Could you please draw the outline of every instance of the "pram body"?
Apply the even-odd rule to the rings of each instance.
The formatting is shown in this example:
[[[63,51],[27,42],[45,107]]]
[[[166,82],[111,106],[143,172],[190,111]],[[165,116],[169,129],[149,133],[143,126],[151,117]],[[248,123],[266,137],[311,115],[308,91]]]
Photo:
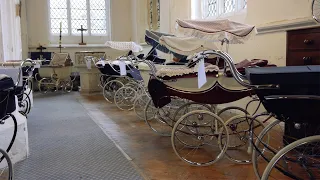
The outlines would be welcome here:
[[[8,161],[13,162],[11,163],[16,163],[25,159],[29,154],[28,140],[27,121],[26,116],[22,115],[19,111],[20,111],[20,106],[18,103],[18,98],[16,94],[17,88],[16,90],[16,85],[12,78],[4,74],[0,74],[0,123],[1,121],[0,128],[0,148],[4,150],[5,152],[1,152],[2,156],[6,152],[10,158],[11,159],[6,159],[6,158],[2,161],[0,161],[0,169],[7,167],[11,172],[13,168],[7,165]]]
[[[36,79],[38,82],[38,86],[40,91],[45,93],[49,90],[56,91],[59,89],[69,92],[71,91],[73,87],[73,83],[74,79],[71,79],[71,76],[73,65],[68,53],[55,53],[52,59],[49,64],[50,65],[41,65],[41,66],[38,70],[39,74],[35,75]]]
[[[33,106],[33,81],[32,77],[34,70],[34,65],[37,63],[30,60],[32,59],[28,59],[24,61],[7,61],[2,64],[4,68],[1,70],[3,74],[7,74],[8,75],[14,79],[18,79],[16,83],[15,90],[15,95],[17,95],[21,113],[28,114]]]

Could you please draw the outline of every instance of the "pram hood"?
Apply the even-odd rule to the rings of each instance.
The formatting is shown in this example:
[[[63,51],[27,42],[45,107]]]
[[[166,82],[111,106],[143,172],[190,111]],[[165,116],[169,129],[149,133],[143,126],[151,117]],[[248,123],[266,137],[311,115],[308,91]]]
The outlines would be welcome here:
[[[159,43],[164,46],[171,51],[177,52],[178,53],[182,55],[188,56],[192,55],[201,51],[213,49],[217,49],[216,45],[212,42],[206,41],[193,37],[177,37],[167,36],[163,36],[159,39]]]
[[[143,47],[139,45],[134,42],[124,42],[112,41],[108,41],[104,44],[108,47],[110,47],[110,48],[119,50],[124,51],[128,51],[137,52],[135,53],[143,51]]]
[[[153,48],[158,50],[164,53],[171,54],[172,54],[177,58],[181,59],[185,59],[188,57],[185,55],[180,54],[173,49],[169,49],[165,46],[159,43],[161,37],[164,36],[169,37],[173,37],[175,36],[170,34],[158,32],[146,30],[145,37],[145,41],[147,44],[152,46]]]
[[[213,20],[185,20],[177,19],[176,24],[176,36],[183,37],[195,37],[199,39],[207,40],[211,41],[215,41],[219,40],[220,41],[224,39],[228,39],[230,44],[240,44],[249,39],[251,34],[252,36],[255,32],[255,26],[240,23],[228,20],[229,19]]]

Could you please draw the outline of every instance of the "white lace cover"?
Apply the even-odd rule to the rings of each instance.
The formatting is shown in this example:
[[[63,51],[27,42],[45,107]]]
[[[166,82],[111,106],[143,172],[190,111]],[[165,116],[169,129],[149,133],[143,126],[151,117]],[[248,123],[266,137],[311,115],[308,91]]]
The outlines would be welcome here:
[[[159,77],[163,77],[167,76],[171,77],[175,76],[179,76],[196,73],[198,71],[194,71],[198,69],[194,68],[195,67],[189,68],[185,66],[177,67],[164,67],[158,70],[156,74]],[[219,70],[218,66],[210,64],[206,64],[206,73],[209,72],[218,72]]]
[[[108,41],[104,44],[108,47],[119,50],[126,51],[130,50],[134,52],[139,52],[143,51],[143,47],[139,45],[134,42],[120,42],[112,41]]]

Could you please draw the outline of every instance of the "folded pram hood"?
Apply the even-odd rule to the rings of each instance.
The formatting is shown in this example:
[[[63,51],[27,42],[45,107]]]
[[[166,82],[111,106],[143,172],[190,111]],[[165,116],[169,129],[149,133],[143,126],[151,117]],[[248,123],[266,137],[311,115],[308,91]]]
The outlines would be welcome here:
[[[134,42],[122,42],[112,41],[108,41],[104,44],[108,47],[110,47],[110,48],[119,50],[124,51],[130,51],[130,50],[137,53],[138,52],[139,52],[143,51],[143,47]]]
[[[184,20],[178,19],[176,22],[176,36],[183,37],[194,37],[205,40],[209,40],[213,41],[222,40],[225,38],[229,39],[230,44],[237,44],[242,43],[250,38],[250,34],[251,35],[256,32],[255,30],[255,26],[240,23],[228,20],[229,19],[213,20]]]
[[[160,38],[163,36],[168,37],[172,36],[173,37],[174,35],[163,33],[152,31],[146,30],[145,37],[145,42],[150,45],[154,48],[164,53],[171,54],[173,54],[176,58],[183,59],[187,58],[187,56],[180,54],[179,53],[174,51],[173,49],[169,50],[166,46],[160,44]]]
[[[194,37],[180,37],[166,36],[162,36],[159,41],[161,45],[165,46],[165,47],[171,51],[173,51],[186,56],[192,55],[201,51],[213,49],[217,49],[217,48],[213,42],[207,41],[202,40]]]

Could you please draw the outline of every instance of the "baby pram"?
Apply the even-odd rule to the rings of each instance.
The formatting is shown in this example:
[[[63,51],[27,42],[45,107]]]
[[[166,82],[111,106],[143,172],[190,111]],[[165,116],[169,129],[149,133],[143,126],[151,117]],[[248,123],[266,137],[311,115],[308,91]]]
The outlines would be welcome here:
[[[229,132],[222,137],[220,131],[226,132],[231,128],[223,120],[220,115],[226,111],[239,110],[245,114],[249,113],[244,109],[239,107],[228,107],[219,111],[215,105],[232,102],[255,94],[252,89],[244,87],[238,84],[234,78],[227,76],[227,68],[224,58],[209,55],[204,57],[204,65],[203,70],[206,74],[207,81],[200,88],[198,84],[198,68],[194,65],[199,62],[194,60],[189,61],[188,67],[173,69],[167,68],[159,71],[151,77],[148,85],[148,89],[152,99],[151,99],[146,107],[145,114],[147,123],[151,129],[161,135],[171,136],[172,144],[175,153],[184,161],[193,165],[200,166],[213,164],[223,157],[227,149],[229,142]],[[160,43],[172,51],[176,51],[180,54],[189,55],[209,49],[219,49],[212,41],[223,43],[227,48],[229,44],[240,43],[247,39],[254,31],[254,27],[226,20],[220,21],[184,21],[178,20],[178,23],[187,24],[193,27],[190,33],[186,31],[184,33],[192,37],[181,37],[161,36]],[[198,145],[201,145],[204,150],[199,152],[195,157],[199,158],[199,155],[205,157],[199,160],[186,157],[190,151],[197,152]],[[199,106],[195,108],[204,110],[207,114],[204,116],[194,113],[188,114],[192,110],[191,106],[195,104]],[[197,128],[195,127],[200,127],[201,136],[198,140],[191,136]],[[205,31],[200,24],[205,22],[210,31]],[[214,144],[214,141],[209,143],[213,138],[219,141]],[[181,104],[177,104],[175,99],[180,99]],[[183,134],[191,137],[178,137]],[[194,128],[188,130],[190,123]],[[187,123],[190,118],[196,120]],[[188,132],[183,131],[182,128],[187,128]],[[221,27],[229,27],[224,29],[218,29]],[[198,24],[198,29],[193,28]],[[190,148],[182,148],[187,145]],[[181,99],[187,100],[182,103]],[[212,146],[218,147],[213,150]],[[191,148],[189,152],[184,151]],[[206,144],[199,144],[199,141]],[[181,28],[186,28],[189,26],[184,26]],[[220,140],[224,141],[220,145]],[[220,67],[221,61],[223,66]]]
[[[136,66],[137,60],[138,60],[134,53],[140,53],[143,49],[141,46],[133,42],[120,42],[108,41],[105,45],[111,48],[122,51],[127,52],[127,54],[119,57],[115,60],[107,60],[101,59],[95,63],[96,66],[100,71],[102,73],[100,77],[100,86],[103,87],[103,96],[108,102],[115,103],[120,109],[125,110],[131,110],[133,107],[134,100],[138,94],[141,89],[140,84],[143,80],[141,75],[139,71]]]
[[[73,82],[76,78],[72,79],[71,75],[73,64],[70,58],[68,53],[55,53],[52,59],[49,64],[50,65],[43,65],[38,69],[39,73],[35,75],[35,77],[38,82],[38,87],[41,92],[46,93],[49,91],[56,91],[61,89],[67,92],[71,92],[73,88]]]
[[[34,67],[36,63],[29,59],[28,59],[24,61],[7,61],[1,64],[3,68],[0,72],[2,71],[2,74],[6,74],[9,75],[18,79],[15,90],[16,94],[18,98],[18,103],[20,108],[19,112],[25,115],[27,115],[30,111],[33,106],[33,81],[32,77],[34,69]]]
[[[1,179],[13,179],[13,164],[8,154],[9,152],[12,157],[14,162],[16,161],[20,153],[27,149],[22,150],[21,148],[24,144],[25,140],[21,139],[14,145],[16,138],[18,130],[18,121],[19,123],[19,127],[21,122],[26,122],[25,112],[21,110],[22,102],[25,97],[29,97],[29,95],[25,93],[29,78],[32,74],[33,67],[34,63],[29,60],[21,62],[13,62],[3,63],[4,67],[0,70],[0,123],[1,133],[4,133],[4,137],[2,137],[1,145],[6,144],[7,138],[6,134],[9,128],[9,134],[12,127],[13,131],[13,134],[9,144],[5,151],[1,149],[0,150],[1,155],[0,160],[0,175]],[[17,78],[15,84],[12,78],[7,75],[12,75]],[[7,121],[12,119],[13,123],[7,123]],[[8,68],[11,66],[17,66],[17,68]],[[22,128],[26,128],[24,125]],[[12,149],[15,152],[11,152]],[[28,101],[30,104],[30,99]],[[24,75],[24,78],[21,77]],[[19,152],[16,150],[19,149]]]
[[[252,89],[256,94],[268,112],[273,115],[277,119],[265,127],[256,140],[254,151],[252,157],[256,161],[260,160],[269,162],[258,178],[264,179],[270,178],[281,179],[319,179],[319,145],[320,137],[319,124],[318,120],[320,115],[319,111],[320,103],[320,66],[299,66],[281,67],[259,68],[247,68],[244,77],[239,73],[234,66],[232,58],[226,53],[217,51],[207,51],[199,55],[199,59],[206,55],[213,54],[225,59],[229,66],[232,74],[236,81],[243,86]],[[266,143],[263,137],[272,134],[271,128],[275,130],[275,124],[279,124],[284,121],[285,130],[281,136],[276,136],[275,142]],[[204,113],[199,111],[194,113],[202,114]],[[278,145],[282,146],[278,150]],[[271,158],[267,154],[272,154]]]

